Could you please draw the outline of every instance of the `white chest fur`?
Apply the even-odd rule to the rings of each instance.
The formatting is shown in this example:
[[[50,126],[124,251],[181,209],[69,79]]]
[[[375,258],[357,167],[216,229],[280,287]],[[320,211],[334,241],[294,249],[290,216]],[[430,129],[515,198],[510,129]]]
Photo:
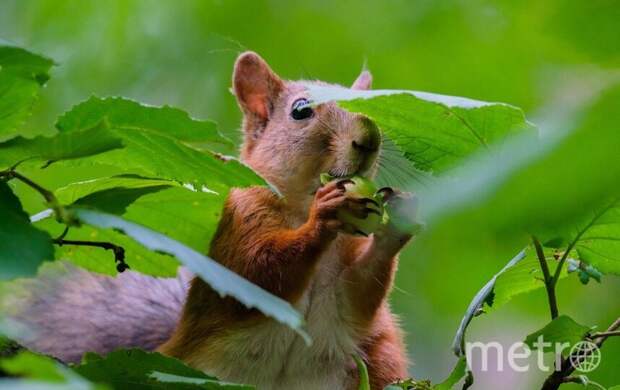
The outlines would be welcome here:
[[[344,389],[349,388],[350,374],[354,364],[350,355],[356,352],[355,333],[342,316],[342,310],[338,282],[341,266],[338,256],[339,241],[337,239],[321,257],[314,277],[305,293],[295,306],[305,317],[306,329],[314,342],[308,347],[299,335],[288,328],[272,320],[267,320],[241,331],[237,330],[228,335],[215,340],[218,358],[213,360],[208,356],[202,357],[192,364],[221,379],[256,385],[258,389]]]

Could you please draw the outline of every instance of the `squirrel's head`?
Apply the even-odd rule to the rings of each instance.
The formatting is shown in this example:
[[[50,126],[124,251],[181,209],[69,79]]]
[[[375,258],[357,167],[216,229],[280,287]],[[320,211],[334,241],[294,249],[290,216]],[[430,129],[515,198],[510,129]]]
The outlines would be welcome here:
[[[287,198],[300,201],[312,194],[320,185],[320,173],[327,172],[334,176],[344,176],[353,174],[372,175],[375,169],[375,162],[381,143],[381,136],[375,124],[365,116],[348,112],[340,108],[334,103],[326,103],[313,106],[305,86],[308,82],[283,81],[258,54],[246,51],[239,56],[234,67],[233,90],[244,115],[243,127],[244,141],[241,152],[242,160],[277,187]],[[370,89],[372,78],[368,71],[363,71],[350,88],[357,89]]]

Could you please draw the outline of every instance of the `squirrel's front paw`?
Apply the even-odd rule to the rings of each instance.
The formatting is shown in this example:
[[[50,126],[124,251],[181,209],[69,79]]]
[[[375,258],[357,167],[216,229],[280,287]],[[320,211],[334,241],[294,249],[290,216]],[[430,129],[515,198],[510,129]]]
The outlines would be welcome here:
[[[321,231],[331,233],[335,236],[337,232],[342,231],[348,233],[354,233],[354,228],[344,222],[338,217],[339,211],[344,210],[349,214],[358,218],[366,218],[372,212],[378,213],[375,209],[368,207],[369,200],[365,199],[358,199],[347,196],[345,185],[352,182],[348,179],[343,179],[330,182],[317,190],[310,213],[310,219],[316,222]]]
[[[389,217],[389,221],[382,231],[377,233],[380,235],[386,235],[398,238],[400,240],[404,239],[407,240],[420,231],[423,225],[416,221],[418,201],[417,197],[413,193],[401,191],[387,187],[379,190],[383,195],[386,210]]]

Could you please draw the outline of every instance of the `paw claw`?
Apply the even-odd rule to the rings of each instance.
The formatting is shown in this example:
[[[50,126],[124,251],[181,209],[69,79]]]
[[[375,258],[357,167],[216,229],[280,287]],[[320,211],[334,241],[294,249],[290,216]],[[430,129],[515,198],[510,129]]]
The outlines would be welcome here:
[[[382,216],[381,212],[380,212],[377,210],[373,208],[366,208],[365,211],[368,214],[373,213],[377,215]]]
[[[382,187],[376,192],[379,194],[381,194],[384,200],[387,200],[392,197],[395,193],[395,191],[390,187]]]
[[[347,189],[345,187],[346,184],[355,184],[355,182],[353,180],[349,179],[341,179],[343,180],[339,180],[336,184],[337,188],[343,190]]]

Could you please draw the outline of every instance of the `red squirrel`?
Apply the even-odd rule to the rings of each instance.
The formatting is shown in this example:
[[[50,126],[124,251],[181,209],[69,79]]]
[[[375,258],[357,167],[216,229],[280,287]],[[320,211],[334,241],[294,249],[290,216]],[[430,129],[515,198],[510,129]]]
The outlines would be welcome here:
[[[115,278],[94,275],[70,267],[68,274],[51,280],[32,282],[27,304],[16,319],[45,328],[45,339],[25,340],[24,345],[73,362],[86,350],[105,352],[123,346],[138,346],[181,359],[187,364],[226,381],[255,385],[259,389],[357,389],[359,376],[353,356],[358,355],[366,362],[372,389],[379,389],[407,375],[408,362],[400,328],[386,301],[397,265],[397,254],[412,236],[389,223],[367,238],[345,234],[336,213],[342,209],[361,217],[368,215],[367,205],[347,195],[340,179],[322,186],[319,177],[323,171],[340,178],[355,174],[373,176],[381,146],[381,135],[375,124],[365,116],[345,111],[332,102],[311,106],[304,82],[283,81],[261,57],[251,51],[239,55],[234,67],[233,90],[244,116],[241,159],[278,189],[281,197],[265,186],[231,190],[210,248],[209,256],[261,287],[289,302],[304,316],[307,331],[314,341],[309,347],[294,331],[254,310],[248,309],[231,298],[222,298],[199,278],[192,278],[188,292],[184,285],[190,278],[184,270],[176,280],[159,279],[127,272]],[[85,318],[73,321],[86,323],[58,329],[58,323],[67,323],[80,309],[68,307],[67,302],[88,306]],[[369,89],[373,78],[364,70],[350,88]],[[395,191],[386,201],[394,210],[405,196]],[[107,292],[93,301],[85,303],[94,287]],[[91,307],[99,302],[110,313],[104,320],[102,312]]]

